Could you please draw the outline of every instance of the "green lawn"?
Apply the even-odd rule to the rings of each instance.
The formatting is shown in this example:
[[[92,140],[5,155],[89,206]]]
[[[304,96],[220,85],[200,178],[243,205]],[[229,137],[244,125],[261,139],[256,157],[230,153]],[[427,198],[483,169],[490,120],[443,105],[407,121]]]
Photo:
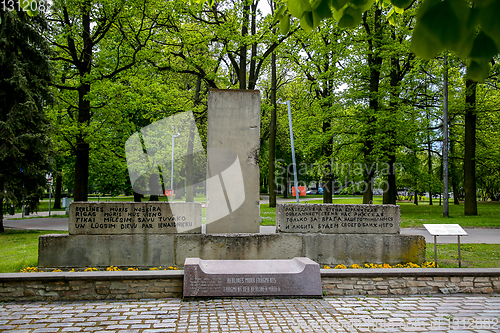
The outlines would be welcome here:
[[[478,202],[478,216],[465,216],[463,202],[459,205],[449,204],[449,218],[443,218],[443,206],[439,206],[438,201],[435,200],[432,206],[428,204],[428,201],[419,202],[419,206],[409,202],[398,202],[401,208],[401,227],[405,228],[410,227],[421,227],[425,224],[459,224],[463,227],[500,227],[500,202]],[[275,215],[275,211],[266,204],[261,205],[261,215],[263,219],[262,225],[274,225]],[[334,197],[333,204],[362,204],[362,197],[358,197]],[[301,203],[305,203],[318,204],[322,203],[321,196],[308,196],[299,198]],[[382,197],[378,196],[374,198],[374,204],[382,204]]]
[[[462,268],[496,268],[500,267],[500,244],[461,244],[461,254]],[[438,267],[455,268],[459,267],[458,262],[458,244],[437,244],[438,261]],[[434,246],[432,243],[428,243],[426,249],[426,261],[434,262]]]
[[[43,234],[66,233],[68,232],[51,231],[11,230],[7,229],[6,233],[0,233],[0,252],[2,255],[0,258],[0,273],[13,272],[19,272],[22,268],[29,267],[36,267],[38,260],[38,237]]]

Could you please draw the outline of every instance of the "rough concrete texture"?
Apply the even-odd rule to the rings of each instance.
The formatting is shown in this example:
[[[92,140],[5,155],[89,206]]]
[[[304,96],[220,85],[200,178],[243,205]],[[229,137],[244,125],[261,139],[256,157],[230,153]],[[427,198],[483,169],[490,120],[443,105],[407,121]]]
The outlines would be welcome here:
[[[187,235],[176,238],[176,262],[182,265],[185,259],[196,257],[209,260],[246,260],[273,259],[289,259],[302,256],[302,237],[295,235],[291,235],[286,237],[276,234],[229,234],[225,235],[199,235],[199,237],[190,237]]]
[[[211,234],[226,233],[258,233],[260,220],[259,211],[259,171],[258,160],[260,145],[260,91],[228,90],[210,90],[208,100],[207,154],[208,164],[206,189],[207,197],[207,233]]]
[[[185,234],[132,235],[44,235],[39,237],[39,268],[76,268],[117,266],[128,267],[163,266],[182,266],[186,258],[199,258],[207,260],[236,260],[291,259],[295,257],[307,257],[321,264],[334,265],[338,264],[387,263],[391,264],[412,262],[421,263],[425,261],[425,241],[423,236],[409,235],[386,235],[316,234],[245,234],[221,235]]]
[[[186,233],[201,233],[201,203],[140,202],[72,202],[70,206],[68,230],[70,234],[95,235],[138,234]]]
[[[248,297],[271,296],[295,296],[322,297],[322,290],[320,269],[318,264],[307,258],[296,258],[288,260],[204,260],[197,258],[187,258],[184,265],[183,297]]]
[[[174,236],[165,234],[152,235],[139,234],[135,235],[43,235],[39,237],[39,248],[38,267],[43,268],[47,267],[54,268],[78,268],[119,266],[123,267],[155,267],[174,263]]]
[[[421,263],[425,261],[425,253],[426,245],[424,236],[408,235],[394,235],[346,234],[342,235],[336,234],[332,235],[318,234],[306,234],[303,236],[305,256],[321,264],[337,264],[341,263],[347,265],[369,263],[385,263],[392,264],[413,262],[414,263]]]
[[[307,233],[362,234],[399,234],[400,230],[400,207],[397,205],[365,205],[343,204],[308,204],[286,203],[277,205],[276,216],[277,231],[283,233]]]

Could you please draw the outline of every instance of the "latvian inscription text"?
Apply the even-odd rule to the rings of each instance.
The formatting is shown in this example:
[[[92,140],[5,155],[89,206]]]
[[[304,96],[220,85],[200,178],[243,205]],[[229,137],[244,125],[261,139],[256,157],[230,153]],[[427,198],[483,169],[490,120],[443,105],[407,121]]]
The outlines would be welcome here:
[[[69,229],[69,234],[124,234],[147,233],[155,234],[164,233],[201,233],[201,205],[196,203],[140,202],[142,203],[128,202],[101,202],[97,203],[85,202],[76,202],[70,204]]]
[[[320,233],[365,233],[398,234],[400,231],[400,207],[396,205],[353,205],[331,204],[278,204],[276,217],[277,221],[277,228],[279,232],[290,233],[309,233],[313,232]]]

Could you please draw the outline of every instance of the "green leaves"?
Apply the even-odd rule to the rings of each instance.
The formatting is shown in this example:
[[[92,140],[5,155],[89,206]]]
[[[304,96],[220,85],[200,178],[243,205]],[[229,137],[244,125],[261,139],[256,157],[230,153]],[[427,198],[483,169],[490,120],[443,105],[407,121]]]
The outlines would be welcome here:
[[[288,5],[288,9],[291,14],[292,15],[300,19],[303,17],[306,12],[311,11],[311,6],[309,2],[309,0],[289,0]]]
[[[489,61],[500,51],[500,22],[496,14],[500,12],[500,0],[483,0],[477,1],[477,7],[469,8],[468,2],[461,0],[427,0],[422,4],[417,17],[417,24],[412,39],[412,51],[417,55],[427,59],[433,58],[441,51],[445,49],[454,50],[463,60],[468,59],[468,76],[477,81],[483,81],[489,75]],[[481,30],[477,33],[478,23]]]
[[[358,26],[362,19],[362,13],[360,9],[353,6],[347,6],[344,11],[341,18],[338,23],[339,27],[346,28],[353,28],[357,26]]]
[[[403,9],[408,7],[412,2],[412,0],[391,0],[391,3],[396,7],[403,8]]]

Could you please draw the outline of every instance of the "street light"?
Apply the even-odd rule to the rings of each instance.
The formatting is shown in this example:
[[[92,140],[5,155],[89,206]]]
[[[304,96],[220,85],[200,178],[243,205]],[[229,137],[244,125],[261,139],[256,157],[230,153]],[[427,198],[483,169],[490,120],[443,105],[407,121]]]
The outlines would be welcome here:
[[[292,160],[294,176],[294,184],[297,203],[299,203],[299,193],[297,175],[297,171],[295,157],[293,131],[291,113],[290,99],[285,102],[281,102],[281,98],[279,99],[278,99],[277,103],[282,104],[286,104],[288,108],[288,116],[289,124],[290,136],[291,144],[292,156]],[[288,169],[287,167],[287,171],[288,173]]]
[[[172,148],[171,165],[171,185],[170,189],[173,190],[173,181],[174,163],[174,144],[175,138],[180,137],[180,133],[176,133],[178,134],[172,134]]]

